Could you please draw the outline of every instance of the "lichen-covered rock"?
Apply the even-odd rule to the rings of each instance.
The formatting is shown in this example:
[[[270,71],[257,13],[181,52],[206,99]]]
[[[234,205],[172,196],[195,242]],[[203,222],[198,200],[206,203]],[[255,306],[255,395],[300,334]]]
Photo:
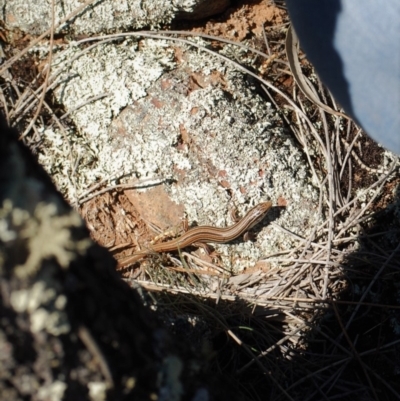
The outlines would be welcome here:
[[[318,191],[311,181],[308,164],[293,139],[284,129],[277,111],[261,97],[255,84],[225,61],[193,47],[160,39],[129,37],[117,43],[100,43],[88,52],[77,45],[68,47],[54,57],[54,76],[62,77],[63,82],[54,89],[59,103],[63,104],[78,129],[69,133],[71,141],[63,141],[64,134],[57,129],[46,129],[43,133],[43,145],[40,160],[70,202],[77,202],[81,196],[93,183],[116,179],[123,176],[128,179],[159,180],[160,186],[170,201],[183,206],[190,223],[223,226],[230,225],[229,209],[237,208],[242,216],[251,206],[271,198],[275,206],[280,199],[288,205],[279,217],[278,223],[307,238],[318,219]],[[236,272],[252,266],[263,256],[291,248],[297,239],[271,227],[265,227],[258,235],[255,243],[247,242],[216,246],[224,264]],[[147,209],[166,209],[168,201],[156,206],[157,197],[149,195]],[[245,53],[231,45],[223,50],[233,58],[246,57]],[[79,107],[84,99],[96,98],[104,93],[104,97]],[[73,168],[69,145],[80,164]],[[193,43],[206,47],[206,42],[199,38],[192,38]],[[136,208],[135,194],[128,194],[130,200]],[[165,229],[160,221],[156,218],[152,223]],[[71,181],[72,168],[76,177]],[[181,216],[176,216],[177,225]]]
[[[218,0],[210,2],[202,0],[94,0],[86,8],[81,0],[71,0],[66,2],[55,1],[55,23],[57,27],[57,31],[61,29],[65,32],[77,34],[92,34],[105,33],[135,29],[141,29],[145,27],[155,29],[170,23],[174,19],[199,19],[223,12],[229,6],[230,0]],[[51,27],[51,0],[32,0],[28,1],[20,0],[0,0],[0,16],[8,28],[17,28],[25,32],[36,35],[42,34]],[[78,13],[59,26],[60,22],[80,9]]]

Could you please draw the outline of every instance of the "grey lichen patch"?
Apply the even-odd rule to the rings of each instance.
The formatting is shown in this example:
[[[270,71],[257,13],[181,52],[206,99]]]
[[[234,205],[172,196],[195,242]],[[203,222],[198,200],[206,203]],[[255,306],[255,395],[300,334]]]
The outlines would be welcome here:
[[[74,210],[62,216],[58,215],[57,206],[53,204],[38,203],[32,216],[28,213],[17,208],[12,208],[11,201],[5,201],[1,213],[0,219],[3,235],[7,232],[11,242],[10,232],[18,231],[18,237],[20,241],[27,241],[27,251],[28,257],[24,264],[16,266],[14,272],[20,278],[31,276],[37,273],[45,259],[54,258],[62,268],[67,268],[69,264],[76,256],[76,254],[83,254],[91,244],[90,239],[83,239],[79,241],[71,238],[71,228],[81,227],[83,223],[79,215]]]
[[[208,88],[192,92],[177,121],[183,125],[200,151],[196,161],[191,157],[192,168],[186,172],[186,176],[179,186],[169,187],[173,200],[184,203],[190,220],[195,220],[200,224],[226,225],[231,222],[224,219],[228,215],[229,203],[237,206],[242,215],[249,207],[269,198],[276,202],[278,196],[284,196],[290,205],[280,218],[278,222],[304,236],[317,220],[315,203],[317,196],[315,189],[309,184],[307,169],[300,151],[295,147],[291,139],[277,125],[277,117],[268,106],[242,80],[230,81],[235,99],[231,100],[229,94],[218,88]],[[263,230],[258,239],[260,246],[256,247],[249,243],[237,244],[233,253],[232,247],[226,245],[218,246],[218,250],[224,257],[227,264],[239,256],[253,262],[264,254],[279,251],[281,246],[291,246],[291,241],[284,236],[271,230]],[[223,180],[229,183],[229,193],[220,185]],[[236,270],[243,263],[233,263]],[[191,112],[196,107],[196,113]]]
[[[167,41],[156,41],[152,39],[145,39],[140,42],[140,52],[138,42],[134,37],[117,44],[111,43],[100,44],[87,51],[81,49],[73,45],[54,60],[53,67],[58,73],[59,68],[71,78],[64,84],[58,87],[56,92],[59,101],[69,108],[77,106],[84,99],[104,93],[110,93],[110,96],[88,109],[78,111],[74,116],[77,122],[85,126],[93,124],[92,130],[99,129],[128,104],[146,95],[146,89],[166,71],[175,67],[173,50],[169,47]],[[91,116],[91,112],[95,112],[95,116]],[[71,64],[68,60],[74,60]]]
[[[182,1],[160,0],[97,0],[87,7],[75,18],[62,26],[63,30],[69,31],[76,34],[87,34],[113,32],[118,30],[139,29],[146,27],[153,29],[158,28],[163,24],[168,24],[180,8],[176,5]],[[38,35],[50,28],[51,18],[51,0],[32,0],[28,1],[18,0],[1,0],[2,20],[6,22],[8,27],[16,27],[26,32]],[[55,1],[55,20],[56,24],[81,6],[84,1],[76,0],[70,0],[65,2]]]
[[[65,133],[52,129],[43,131],[44,144],[40,157],[40,161],[55,180],[58,187],[71,202],[75,201],[77,194],[81,193],[96,181],[131,174],[134,168],[130,155],[130,150],[123,147],[117,148],[110,138],[108,130],[112,121],[126,107],[147,94],[147,89],[166,72],[175,67],[173,50],[163,41],[143,40],[139,52],[137,40],[127,40],[121,44],[115,45],[110,44],[100,45],[88,52],[83,52],[72,64],[68,62],[80,53],[80,49],[76,47],[69,48],[55,60],[54,67],[55,71],[61,70],[69,76],[73,76],[56,90],[57,99],[69,110],[73,110],[87,99],[107,92],[107,97],[88,104],[72,113],[72,117],[79,128],[79,132],[67,132],[67,139]]]

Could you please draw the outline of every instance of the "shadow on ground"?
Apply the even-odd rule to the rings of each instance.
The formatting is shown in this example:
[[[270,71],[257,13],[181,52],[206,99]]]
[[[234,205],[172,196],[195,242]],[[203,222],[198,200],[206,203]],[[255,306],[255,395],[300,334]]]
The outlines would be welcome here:
[[[190,343],[195,351],[207,361],[204,368],[220,376],[246,400],[363,400],[391,400],[400,398],[400,195],[399,188],[393,202],[384,210],[376,214],[359,230],[358,249],[348,255],[342,266],[346,288],[335,301],[315,314],[307,331],[302,333],[301,346],[293,347],[282,335],[282,327],[285,323],[282,315],[271,309],[257,308],[256,314],[253,307],[238,299],[234,303],[214,300],[201,300],[193,296],[160,294],[156,296],[160,313],[169,329],[177,336]],[[255,363],[254,356],[268,350],[268,356],[259,358]],[[281,340],[283,347],[276,346]]]

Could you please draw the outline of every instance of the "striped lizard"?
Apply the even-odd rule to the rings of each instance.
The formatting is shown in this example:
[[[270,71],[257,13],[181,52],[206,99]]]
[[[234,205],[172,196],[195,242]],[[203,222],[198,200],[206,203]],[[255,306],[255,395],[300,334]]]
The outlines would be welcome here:
[[[119,269],[125,268],[152,253],[160,253],[174,251],[182,249],[196,243],[207,243],[209,242],[224,243],[230,242],[245,233],[258,223],[262,221],[272,206],[272,202],[268,201],[258,204],[248,211],[243,218],[234,224],[225,228],[221,228],[210,226],[199,226],[190,229],[178,238],[162,243],[151,245],[145,250],[136,253],[130,256],[118,260],[119,265]]]

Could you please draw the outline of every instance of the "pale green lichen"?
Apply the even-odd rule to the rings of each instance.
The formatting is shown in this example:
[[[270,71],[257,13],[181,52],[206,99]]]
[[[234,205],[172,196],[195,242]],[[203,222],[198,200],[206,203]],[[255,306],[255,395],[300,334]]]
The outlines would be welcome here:
[[[4,243],[15,240],[17,238],[17,234],[14,230],[10,229],[8,222],[5,220],[1,219],[0,222],[0,241]]]
[[[126,391],[131,391],[136,385],[136,381],[137,381],[135,377],[128,377],[127,379],[126,377],[125,383],[124,383]]]
[[[36,333],[44,330],[52,335],[57,336],[68,333],[70,330],[70,325],[66,318],[67,316],[61,313],[57,312],[50,312],[46,309],[42,308],[39,308],[31,314],[30,319],[31,325],[31,329],[32,333]]]
[[[15,311],[22,313],[26,312],[31,313],[33,312],[40,306],[47,303],[55,298],[55,292],[54,288],[48,288],[44,281],[39,281],[34,283],[31,288],[27,289],[13,291],[10,298],[10,302]]]
[[[43,259],[55,258],[61,267],[67,268],[72,260],[76,259],[76,254],[83,254],[87,248],[91,245],[90,239],[83,239],[78,241],[71,238],[71,228],[82,226],[82,221],[79,215],[75,211],[71,211],[67,214],[63,216],[57,216],[57,207],[53,204],[38,203],[33,216],[26,216],[25,221],[21,220],[20,223],[23,227],[20,232],[20,238],[28,240],[28,258],[24,264],[15,267],[15,274],[21,278],[27,275],[31,275],[37,272],[41,265]],[[16,209],[12,216],[19,213]]]
[[[54,274],[55,269],[59,266],[66,268],[79,255],[83,255],[92,243],[88,238],[77,240],[72,237],[72,229],[82,227],[83,223],[80,217],[76,212],[71,210],[63,215],[59,215],[59,210],[55,204],[38,203],[33,209],[33,216],[25,210],[14,207],[11,200],[5,200],[0,211],[0,238],[8,237],[8,245],[13,246],[12,242],[18,242],[20,246],[26,247],[27,258],[24,264],[14,266],[12,272],[19,279],[33,278],[37,274],[36,281],[29,288],[25,289],[14,290],[10,295],[10,304],[17,313],[26,313],[30,316],[31,332],[38,332],[44,330],[53,335],[57,336],[68,332],[70,328],[68,316],[65,310],[67,302],[66,296],[61,293],[61,285]],[[0,256],[1,268],[9,256],[2,250]],[[43,261],[53,259],[57,264],[49,264],[43,269]],[[8,235],[9,232],[15,232],[14,236]]]
[[[66,383],[57,380],[52,383],[45,385],[45,384],[40,387],[37,394],[37,400],[42,401],[60,401],[63,399],[65,391],[66,391],[67,387]]]
[[[88,384],[89,392],[89,396],[92,401],[102,401],[106,400],[107,390],[107,384],[104,382],[89,382]]]

